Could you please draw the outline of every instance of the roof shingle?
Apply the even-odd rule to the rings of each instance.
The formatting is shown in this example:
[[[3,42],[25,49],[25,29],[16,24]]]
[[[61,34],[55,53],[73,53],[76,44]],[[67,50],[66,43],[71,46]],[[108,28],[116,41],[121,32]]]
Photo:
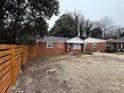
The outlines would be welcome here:
[[[39,38],[38,42],[58,42],[62,43],[66,42],[66,40],[70,39],[68,38],[60,37],[50,36],[46,37],[48,36],[45,37],[40,39]]]

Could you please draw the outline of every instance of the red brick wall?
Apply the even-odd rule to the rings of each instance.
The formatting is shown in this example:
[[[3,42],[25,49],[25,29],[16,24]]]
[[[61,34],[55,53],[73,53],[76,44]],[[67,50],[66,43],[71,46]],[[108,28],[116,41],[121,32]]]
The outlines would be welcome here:
[[[69,54],[70,51],[69,46],[68,44],[62,43],[53,43],[53,48],[47,48],[47,43],[45,42],[40,42],[38,45],[38,56],[42,56],[56,54]],[[75,53],[79,53],[82,52],[82,49],[73,49],[72,51]]]
[[[64,43],[53,43],[53,48],[47,48],[47,43],[45,42],[40,42],[38,45],[38,56],[42,56],[56,54],[65,54],[66,52],[65,48],[66,48]]]
[[[91,52],[95,51],[94,52],[100,51],[101,52],[105,52],[105,51],[107,47],[107,43],[102,43],[104,42],[100,43],[97,43],[97,45],[95,49],[93,49],[92,44],[93,43],[88,43],[86,49],[85,47],[86,51]]]

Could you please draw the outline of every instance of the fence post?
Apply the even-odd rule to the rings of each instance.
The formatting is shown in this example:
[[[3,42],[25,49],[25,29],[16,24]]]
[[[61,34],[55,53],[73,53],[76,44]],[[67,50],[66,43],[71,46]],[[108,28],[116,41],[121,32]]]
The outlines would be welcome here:
[[[25,57],[24,52],[24,45],[21,45],[21,63],[20,72],[24,71],[23,70],[24,60],[24,55]]]
[[[11,68],[12,76],[11,74],[12,78],[12,85],[15,85],[16,84],[15,77],[15,72],[14,74],[15,70],[14,72],[15,60],[14,58],[15,54],[14,49],[14,45],[11,45]]]
[[[21,51],[22,59],[22,65],[25,65],[27,56],[26,53],[27,52],[26,49],[26,45],[22,45],[22,53]]]

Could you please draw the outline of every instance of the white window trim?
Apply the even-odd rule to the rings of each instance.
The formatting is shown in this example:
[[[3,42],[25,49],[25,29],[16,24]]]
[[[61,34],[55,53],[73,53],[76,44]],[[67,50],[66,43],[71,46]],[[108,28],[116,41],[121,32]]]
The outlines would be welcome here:
[[[73,49],[81,49],[81,45],[79,44],[73,44]]]
[[[53,48],[53,42],[47,42],[47,48]],[[49,47],[49,44],[51,44],[51,47]]]
[[[98,48],[97,47],[97,43],[92,43],[92,48]],[[94,47],[94,46],[95,46],[96,47]]]

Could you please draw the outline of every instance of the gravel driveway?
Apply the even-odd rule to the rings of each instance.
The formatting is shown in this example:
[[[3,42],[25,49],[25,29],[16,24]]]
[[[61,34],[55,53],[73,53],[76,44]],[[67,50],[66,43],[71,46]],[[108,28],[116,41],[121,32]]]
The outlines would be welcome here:
[[[28,63],[24,71],[24,72],[21,73],[17,81],[17,83],[15,87],[13,88],[12,93],[124,93],[124,57],[122,54],[121,56],[114,54],[96,54],[92,55],[83,55],[73,56],[69,55],[61,56],[56,56],[46,57],[34,59]]]

